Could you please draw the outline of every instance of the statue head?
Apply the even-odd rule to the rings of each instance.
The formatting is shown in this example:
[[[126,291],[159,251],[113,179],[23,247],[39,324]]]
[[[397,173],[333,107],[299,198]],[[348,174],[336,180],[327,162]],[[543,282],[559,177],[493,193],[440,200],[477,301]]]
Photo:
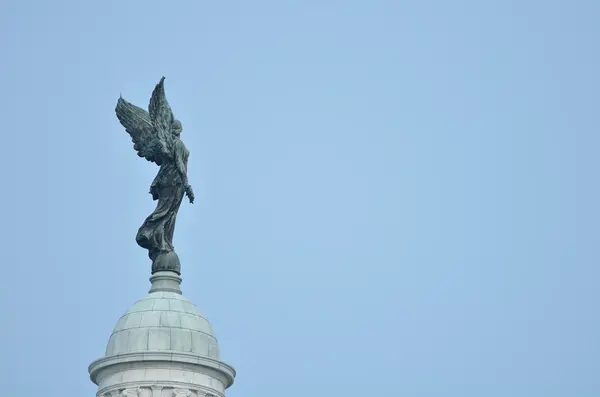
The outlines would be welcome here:
[[[183,129],[181,122],[178,120],[174,120],[172,124],[172,132],[177,138],[180,135]]]

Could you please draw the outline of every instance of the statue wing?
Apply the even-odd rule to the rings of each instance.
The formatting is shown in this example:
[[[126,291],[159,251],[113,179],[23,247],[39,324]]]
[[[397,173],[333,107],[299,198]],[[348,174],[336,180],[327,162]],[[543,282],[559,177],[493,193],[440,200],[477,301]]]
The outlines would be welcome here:
[[[144,157],[149,161],[155,162],[154,146],[153,142],[156,138],[156,133],[153,126],[149,113],[143,109],[132,104],[120,97],[118,101],[115,109],[117,117],[127,132],[131,137],[134,144],[134,148],[140,157]]]
[[[174,116],[166,98],[164,87],[164,77],[162,77],[160,81],[156,86],[152,94],[149,105],[149,114],[151,122],[154,128],[159,146],[158,150],[160,150],[163,154],[168,156],[172,153],[172,149],[174,138],[172,131],[174,119]]]

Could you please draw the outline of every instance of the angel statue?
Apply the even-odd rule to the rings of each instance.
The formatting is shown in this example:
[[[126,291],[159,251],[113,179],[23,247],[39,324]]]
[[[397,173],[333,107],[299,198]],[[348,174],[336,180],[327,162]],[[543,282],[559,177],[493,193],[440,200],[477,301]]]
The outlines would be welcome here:
[[[156,208],[152,214],[148,216],[137,232],[136,240],[139,246],[148,250],[148,254],[152,262],[152,273],[159,271],[173,271],[180,275],[180,262],[173,246],[173,239],[176,217],[185,193],[192,204],[194,200],[194,194],[187,177],[187,164],[189,152],[180,138],[182,123],[175,118],[165,96],[163,76],[153,91],[147,112],[143,109],[132,104],[120,97],[115,108],[118,119],[132,139],[134,147],[139,156],[157,164],[160,168],[150,187],[150,193],[153,199],[158,201]]]

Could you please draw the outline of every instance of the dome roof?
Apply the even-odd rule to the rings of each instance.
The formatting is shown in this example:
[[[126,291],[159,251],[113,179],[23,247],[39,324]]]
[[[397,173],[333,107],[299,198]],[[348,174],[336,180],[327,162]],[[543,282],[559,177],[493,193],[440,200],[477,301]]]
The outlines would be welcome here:
[[[219,349],[211,326],[207,319],[201,314],[193,303],[179,293],[162,289],[155,290],[148,295],[134,304],[119,320],[113,330],[108,343],[105,354],[106,357],[128,353],[143,352],[177,352],[190,353],[219,360]]]

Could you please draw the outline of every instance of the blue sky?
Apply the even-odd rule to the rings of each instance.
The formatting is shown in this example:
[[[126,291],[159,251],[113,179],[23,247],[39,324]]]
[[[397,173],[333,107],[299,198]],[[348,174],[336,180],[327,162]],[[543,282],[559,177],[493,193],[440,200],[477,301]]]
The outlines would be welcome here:
[[[150,265],[145,252],[135,244],[135,232],[154,204],[147,192],[157,167],[137,157],[113,110],[119,94],[144,107],[155,84],[164,74],[168,99],[184,127],[182,137],[191,152],[189,174],[198,202],[181,206],[174,242],[182,262],[184,293],[210,318],[219,339],[223,359],[236,367],[239,376],[227,396],[342,396],[547,397],[600,395],[599,249],[598,126],[600,3],[596,1],[382,1],[267,1],[4,1],[0,5],[0,74],[4,181],[2,189],[4,274],[1,291],[0,383],[8,394],[26,393],[94,395],[95,387],[87,377],[87,364],[102,355],[110,332],[120,315],[148,290]]]

